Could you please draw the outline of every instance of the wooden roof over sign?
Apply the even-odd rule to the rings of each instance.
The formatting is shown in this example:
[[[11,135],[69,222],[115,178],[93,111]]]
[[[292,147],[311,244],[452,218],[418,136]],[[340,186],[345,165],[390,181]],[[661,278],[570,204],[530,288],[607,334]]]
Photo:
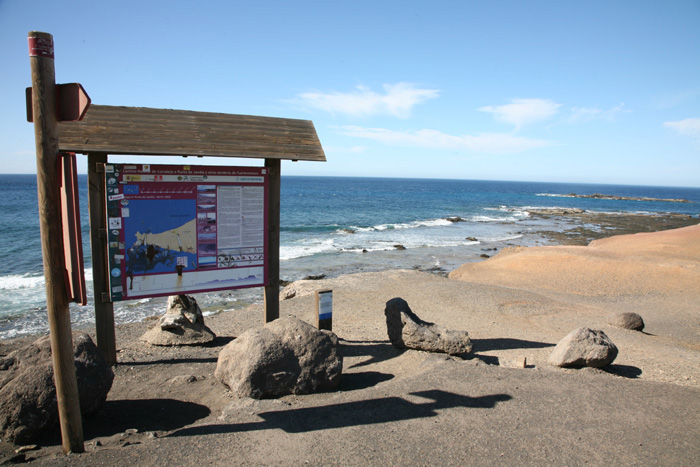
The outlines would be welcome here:
[[[59,150],[85,154],[93,152],[128,155],[172,155],[230,157],[319,161],[327,161],[312,121],[303,120],[151,108],[91,105],[82,121],[60,122],[58,126]]]

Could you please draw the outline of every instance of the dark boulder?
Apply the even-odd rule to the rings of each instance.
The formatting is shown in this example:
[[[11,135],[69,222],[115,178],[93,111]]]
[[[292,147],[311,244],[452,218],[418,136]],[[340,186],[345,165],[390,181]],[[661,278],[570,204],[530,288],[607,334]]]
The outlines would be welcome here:
[[[57,398],[53,375],[52,354],[48,335],[0,359],[0,435],[4,440],[16,443],[29,443],[45,431],[58,427],[58,413]],[[88,415],[96,412],[104,402],[113,382],[114,374],[89,336],[80,332],[73,332],[73,342],[80,408],[83,415]]]
[[[385,314],[389,339],[395,347],[445,353],[452,355],[464,354],[472,351],[472,344],[467,332],[450,330],[436,324],[423,321],[411,310],[406,301],[400,298],[394,298],[386,303]]]

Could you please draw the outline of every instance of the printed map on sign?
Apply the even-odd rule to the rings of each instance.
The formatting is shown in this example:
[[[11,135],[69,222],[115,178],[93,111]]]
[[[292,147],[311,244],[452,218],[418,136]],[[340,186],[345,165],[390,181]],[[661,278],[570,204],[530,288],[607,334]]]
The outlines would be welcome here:
[[[253,167],[214,167],[108,164],[105,168],[107,192],[110,285],[112,301],[188,293],[263,286],[267,277],[266,270],[267,214],[266,210],[267,184],[266,169]]]
[[[132,278],[134,274],[169,272],[179,266],[184,270],[197,270],[196,200],[141,200],[130,204],[128,220],[124,222],[125,239],[127,247],[126,256],[127,276]]]

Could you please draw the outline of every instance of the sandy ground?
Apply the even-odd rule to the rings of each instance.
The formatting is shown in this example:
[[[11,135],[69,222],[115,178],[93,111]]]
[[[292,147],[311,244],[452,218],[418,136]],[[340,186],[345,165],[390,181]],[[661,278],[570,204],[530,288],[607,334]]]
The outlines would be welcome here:
[[[333,330],[340,337],[345,358],[342,382],[338,391],[262,401],[233,398],[213,375],[220,349],[246,329],[262,324],[262,306],[207,317],[207,325],[219,336],[211,346],[158,349],[138,340],[153,321],[117,327],[118,357],[113,388],[102,412],[84,420],[86,453],[62,456],[57,437],[46,439],[40,448],[24,454],[35,465],[513,465],[641,465],[700,465],[700,229],[699,225],[670,231],[613,237],[595,241],[590,245],[506,249],[486,261],[464,265],[447,278],[416,271],[394,271],[349,275],[334,279],[293,283],[298,296],[281,302],[281,312],[314,323],[314,290],[333,289]],[[474,344],[474,352],[465,358],[394,349],[388,341],[383,311],[387,300],[402,296],[420,317],[453,329],[468,330]],[[604,330],[621,351],[613,364],[604,370],[564,370],[546,365],[553,346],[570,331],[582,325]],[[609,326],[609,315],[632,310],[645,318],[644,333]],[[527,368],[516,367],[522,356],[527,359]]]

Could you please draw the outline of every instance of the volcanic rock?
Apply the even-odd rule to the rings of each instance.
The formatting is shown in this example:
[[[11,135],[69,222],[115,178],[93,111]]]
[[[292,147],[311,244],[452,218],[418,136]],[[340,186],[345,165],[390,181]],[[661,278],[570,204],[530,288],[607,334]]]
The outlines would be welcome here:
[[[603,331],[583,327],[574,330],[562,339],[555,347],[548,360],[550,365],[561,367],[571,367],[575,368],[586,367],[602,368],[612,363],[618,354],[618,350],[615,345]]]
[[[159,319],[159,324],[145,333],[141,338],[152,345],[165,346],[190,345],[204,344],[214,340],[216,336],[204,323],[203,314],[194,297],[189,295],[168,296],[168,307],[166,313]]]
[[[277,319],[260,328],[250,329],[229,344],[220,352],[215,372],[215,376],[225,384],[237,397],[249,397],[257,399],[282,396],[288,394],[303,394],[334,389],[340,382],[343,360],[339,350],[338,336],[329,331],[319,330],[304,322],[292,317]]]
[[[452,355],[467,353],[472,350],[472,344],[467,332],[450,330],[436,324],[423,321],[411,310],[406,301],[400,298],[395,298],[386,302],[385,314],[389,339],[394,346],[401,349],[407,348],[426,351],[446,353]]]
[[[49,336],[45,336],[9,354],[0,360],[0,438],[18,444],[26,444],[36,439],[41,433],[58,427],[58,411],[57,398],[53,375],[52,355]],[[81,332],[73,332],[73,343],[80,409],[83,415],[95,413],[105,401],[113,382],[114,374],[89,336]]]
[[[639,314],[631,312],[623,312],[614,314],[609,317],[609,324],[626,329],[638,331],[642,331],[645,325],[643,319]]]

